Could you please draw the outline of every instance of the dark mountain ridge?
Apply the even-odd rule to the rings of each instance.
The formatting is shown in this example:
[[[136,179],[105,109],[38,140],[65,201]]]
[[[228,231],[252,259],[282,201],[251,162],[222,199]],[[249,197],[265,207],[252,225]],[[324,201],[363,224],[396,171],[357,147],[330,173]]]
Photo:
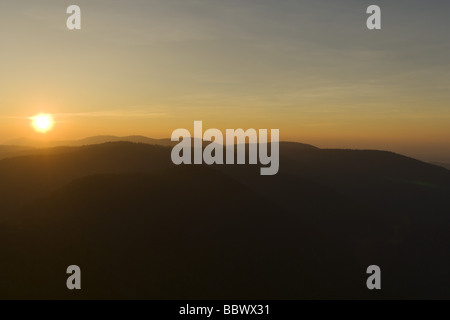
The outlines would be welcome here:
[[[259,176],[259,165],[175,166],[171,163],[169,147],[123,142],[115,142],[97,145],[34,150],[31,155],[0,160],[0,255],[0,274],[9,275],[3,280],[2,298],[75,298],[217,299],[384,298],[448,298],[450,257],[449,220],[450,171],[389,152],[342,150],[327,150],[289,143],[280,143],[280,173],[275,176]],[[74,294],[65,289],[65,267],[75,263],[83,269],[83,290]],[[372,264],[381,265],[383,273],[383,291],[370,293],[365,286],[365,269]]]

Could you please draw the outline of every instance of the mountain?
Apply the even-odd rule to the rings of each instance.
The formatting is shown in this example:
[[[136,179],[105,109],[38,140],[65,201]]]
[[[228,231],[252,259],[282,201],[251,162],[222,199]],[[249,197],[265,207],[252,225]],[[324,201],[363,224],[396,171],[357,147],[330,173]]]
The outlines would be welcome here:
[[[450,163],[433,162],[432,162],[432,164],[443,167],[449,170],[450,170]]]
[[[259,165],[176,166],[171,163],[169,147],[127,142],[115,142],[106,144],[33,150],[30,155],[0,160],[0,274],[8,275],[2,282],[0,298],[161,299],[320,299],[449,298],[450,238],[450,171],[394,153],[368,150],[329,150],[293,143],[280,143],[280,172],[274,176],[259,176]],[[82,291],[74,292],[65,289],[65,269],[73,263],[82,268]],[[366,268],[374,263],[382,268],[382,291],[373,292],[366,289]]]
[[[0,184],[0,193],[2,197],[0,204],[0,212],[9,212],[6,208],[13,207],[18,203],[38,198],[66,184],[75,179],[95,174],[112,173],[154,172],[170,166],[170,148],[124,142],[116,142],[97,145],[92,145],[80,147],[62,147],[33,150],[30,155],[0,160],[0,176],[2,180]]]
[[[5,158],[23,155],[29,154],[34,148],[30,147],[14,145],[0,145],[0,160]]]
[[[63,146],[79,146],[100,144],[110,142],[120,142],[122,141],[138,143],[144,143],[148,144],[157,145],[171,146],[175,144],[169,139],[154,139],[143,136],[130,136],[122,137],[107,135],[98,136],[88,137],[83,139],[77,140],[46,141],[42,140],[35,140],[26,138],[22,138],[10,140],[5,142],[4,145],[23,146],[29,146],[34,147],[45,148]]]
[[[46,141],[42,140],[36,140],[25,138],[14,139],[5,142],[3,146],[13,146],[17,148],[28,148],[32,147],[39,148],[63,147],[72,146],[81,146],[101,144],[111,142],[128,142],[150,144],[150,145],[173,146],[179,142],[173,142],[170,138],[162,139],[155,139],[142,136],[130,136],[122,137],[107,135],[102,135],[100,136],[95,136],[77,140]],[[317,149],[316,147],[308,144],[285,142],[286,148],[291,144],[296,146],[296,148],[301,146],[306,148]],[[191,137],[192,141],[192,146],[195,139]],[[208,143],[209,141],[204,140],[204,143]],[[0,154],[0,160],[1,158],[1,152]]]

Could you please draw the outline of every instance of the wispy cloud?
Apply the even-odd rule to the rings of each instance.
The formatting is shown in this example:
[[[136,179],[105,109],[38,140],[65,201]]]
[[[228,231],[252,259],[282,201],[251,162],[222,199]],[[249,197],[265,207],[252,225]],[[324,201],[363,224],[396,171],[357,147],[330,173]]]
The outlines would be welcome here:
[[[81,117],[113,117],[111,118],[119,117],[123,118],[150,117],[159,117],[168,115],[166,114],[168,113],[156,112],[132,111],[94,111],[90,112],[66,113],[55,113],[51,115],[58,118]]]
[[[97,111],[85,112],[63,113],[48,113],[57,119],[61,119],[79,117],[107,118],[147,118],[162,117],[167,115],[167,113],[161,112],[149,112],[138,110],[132,110],[134,111],[126,110],[114,110],[112,111]],[[0,116],[0,119],[28,119],[32,118],[29,115],[25,116],[12,115],[10,116]]]

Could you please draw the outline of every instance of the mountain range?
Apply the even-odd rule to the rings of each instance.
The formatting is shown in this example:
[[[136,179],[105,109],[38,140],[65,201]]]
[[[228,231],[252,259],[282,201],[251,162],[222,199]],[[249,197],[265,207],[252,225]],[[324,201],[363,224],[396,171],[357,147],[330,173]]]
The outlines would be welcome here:
[[[2,145],[11,146],[34,147],[40,147],[38,148],[46,147],[69,146],[78,146],[98,144],[109,142],[127,141],[128,142],[141,143],[161,145],[172,146],[173,144],[170,139],[155,139],[137,135],[121,137],[109,135],[99,135],[77,140],[61,140],[51,141],[23,138],[13,139],[5,141]]]
[[[139,135],[126,136],[122,137],[110,135],[99,135],[76,140],[60,140],[52,141],[24,138],[11,139],[3,142],[0,146],[0,159],[17,155],[26,154],[31,150],[35,148],[47,148],[65,146],[79,146],[92,145],[113,142],[121,142],[125,141],[127,142],[142,143],[154,145],[173,146],[178,142],[172,142],[170,138],[160,139],[155,139]],[[443,167],[450,170],[450,163],[431,161],[432,164]]]
[[[280,142],[280,172],[274,176],[259,176],[259,165],[174,166],[170,159],[170,146],[122,141],[88,145],[14,150],[17,154],[0,160],[0,276],[2,284],[0,298],[84,299],[322,299],[449,298],[450,238],[450,170],[390,152],[379,151],[322,149],[298,143]],[[74,263],[82,269],[82,290],[74,292],[65,289],[66,267]],[[367,266],[377,264],[382,269],[382,291],[370,291],[366,288]]]

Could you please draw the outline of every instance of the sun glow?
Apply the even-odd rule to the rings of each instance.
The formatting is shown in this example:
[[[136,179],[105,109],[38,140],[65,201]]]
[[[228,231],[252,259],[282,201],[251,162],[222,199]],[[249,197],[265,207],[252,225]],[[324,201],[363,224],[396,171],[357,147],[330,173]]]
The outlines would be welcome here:
[[[30,118],[32,121],[32,125],[34,129],[38,132],[45,133],[52,129],[54,124],[54,121],[52,116],[48,114],[40,114]]]

